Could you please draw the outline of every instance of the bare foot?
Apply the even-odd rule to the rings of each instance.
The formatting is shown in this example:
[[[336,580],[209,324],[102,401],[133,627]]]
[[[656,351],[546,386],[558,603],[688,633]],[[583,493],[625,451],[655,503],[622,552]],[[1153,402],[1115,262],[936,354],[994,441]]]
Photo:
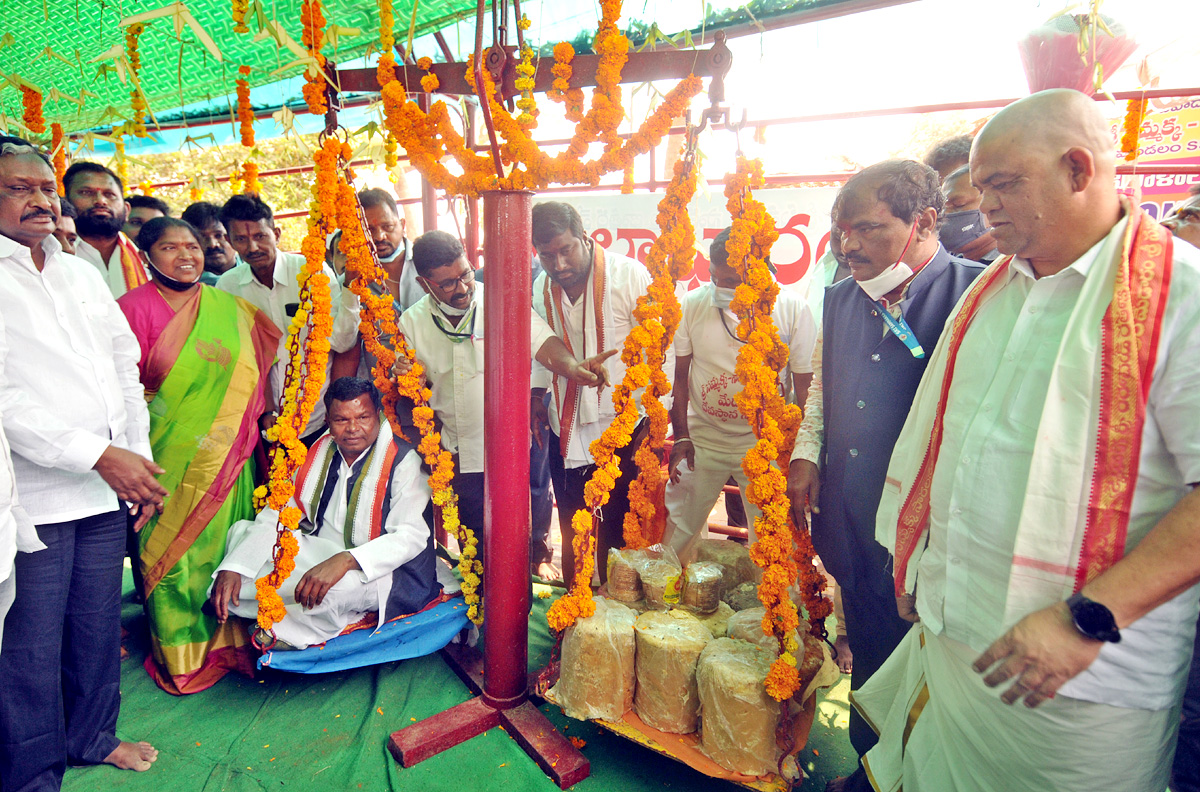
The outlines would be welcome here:
[[[146,742],[133,742],[123,741],[102,761],[119,768],[142,772],[148,770],[158,757],[158,750]]]
[[[558,568],[554,566],[552,562],[545,561],[538,563],[536,573],[537,577],[549,581],[558,581],[562,579],[562,573]]]
[[[846,636],[842,635],[836,638],[834,645],[837,655],[836,662],[840,671],[847,674],[852,672],[853,655],[850,649]]]

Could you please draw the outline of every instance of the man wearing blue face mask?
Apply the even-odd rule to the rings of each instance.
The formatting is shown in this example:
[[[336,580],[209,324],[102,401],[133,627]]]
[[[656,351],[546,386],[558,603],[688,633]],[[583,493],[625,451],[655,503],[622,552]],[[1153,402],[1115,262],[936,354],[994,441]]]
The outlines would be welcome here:
[[[942,244],[952,255],[987,264],[999,257],[995,240],[980,209],[983,194],[971,183],[969,166],[964,165],[948,175],[942,183],[942,192],[945,199],[945,210],[939,230],[939,237]]]
[[[983,268],[974,262],[952,257],[939,242],[938,227],[944,204],[936,170],[911,160],[890,160],[868,167],[845,183],[834,204],[833,220],[841,234],[841,248],[853,276],[827,289],[821,331],[812,363],[816,372],[790,466],[788,490],[795,519],[803,525],[806,503],[812,510],[812,541],[826,567],[841,586],[848,638],[853,656],[852,689],[857,689],[876,671],[912,625],[898,617],[887,551],[875,541],[875,521],[888,463],[928,359],[957,300]],[[857,712],[851,711],[850,738],[860,756],[875,744],[875,734]]]
[[[738,320],[729,307],[741,278],[727,261],[726,247],[731,229],[727,228],[715,238],[710,247],[710,283],[690,292],[682,301],[682,319],[675,337],[676,363],[671,415],[674,437],[665,498],[668,540],[684,562],[690,560],[696,540],[703,536],[708,517],[728,477],[733,476],[744,492],[748,482],[740,462],[757,439],[734,401],[742,386],[734,372],[737,356],[744,343],[736,335]],[[771,316],[789,350],[788,370],[799,403],[803,403],[812,378],[811,358],[817,328],[805,299],[790,290],[780,290]],[[753,522],[760,512],[746,499],[747,521],[753,539]]]

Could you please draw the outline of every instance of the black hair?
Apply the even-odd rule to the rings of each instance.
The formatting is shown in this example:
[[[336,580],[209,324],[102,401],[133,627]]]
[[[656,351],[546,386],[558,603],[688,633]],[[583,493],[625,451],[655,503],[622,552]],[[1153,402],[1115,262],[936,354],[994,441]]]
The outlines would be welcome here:
[[[362,189],[358,194],[358,199],[360,204],[364,210],[374,206],[388,206],[391,210],[394,216],[399,217],[400,215],[397,204],[393,195],[389,192],[379,188]]]
[[[63,198],[60,202],[60,212],[61,216],[70,218],[74,220],[78,218],[78,211],[74,206],[72,202]]]
[[[336,400],[345,402],[354,400],[365,394],[369,395],[375,410],[380,411],[383,407],[382,399],[378,389],[372,381],[364,378],[346,376],[335,380],[328,388],[324,396],[324,404],[328,415],[331,410],[332,402]]]
[[[190,232],[195,238],[197,243],[201,243],[200,234],[192,224],[184,220],[165,216],[153,218],[144,223],[135,240],[137,247],[148,255],[152,247],[169,228],[182,228]]]
[[[129,209],[140,208],[147,208],[158,211],[164,216],[170,216],[171,213],[169,205],[163,200],[154,196],[140,195],[136,194],[126,197],[125,202]]]
[[[190,204],[181,214],[181,218],[199,230],[216,223],[221,223],[221,207],[211,202],[201,201]]]
[[[842,188],[835,203],[835,213],[840,210],[842,196],[865,185],[876,185],[875,194],[877,199],[887,204],[893,216],[906,223],[911,223],[927,208],[934,208],[939,218],[942,214],[945,204],[937,171],[933,167],[911,160],[887,160],[868,167],[851,177]]]
[[[0,135],[0,150],[5,146],[22,147],[27,147],[33,150],[30,152],[39,157],[44,163],[53,168],[50,158],[41,150],[25,139],[13,136],[4,135]]]
[[[923,159],[924,163],[940,173],[947,166],[959,161],[968,161],[973,140],[973,135],[960,135],[941,140],[928,150]]]
[[[90,173],[106,175],[117,185],[119,191],[123,196],[125,191],[123,182],[119,176],[110,169],[98,163],[90,161],[79,161],[73,163],[66,171],[63,178],[64,191],[69,194],[73,181],[76,176]]]
[[[1189,189],[1189,195],[1200,195],[1200,183],[1192,185]]]
[[[274,227],[273,214],[271,207],[267,204],[255,193],[244,193],[233,196],[225,203],[220,212],[220,220],[227,229],[232,221],[237,220],[251,222],[266,221],[269,227]]]
[[[732,226],[723,229],[712,241],[709,248],[709,256],[710,262],[723,266],[727,264],[728,257],[726,247],[730,238]]]
[[[566,232],[583,241],[587,239],[582,220],[576,208],[567,203],[550,201],[534,205],[532,209],[532,240],[535,245],[548,243],[556,237]]]
[[[413,242],[411,251],[414,264],[419,275],[426,278],[435,269],[450,264],[465,255],[464,245],[454,236],[442,230],[434,230],[424,233]]]
[[[970,169],[970,165],[963,165],[947,175],[943,181],[943,185],[946,182],[964,175],[969,175]]]

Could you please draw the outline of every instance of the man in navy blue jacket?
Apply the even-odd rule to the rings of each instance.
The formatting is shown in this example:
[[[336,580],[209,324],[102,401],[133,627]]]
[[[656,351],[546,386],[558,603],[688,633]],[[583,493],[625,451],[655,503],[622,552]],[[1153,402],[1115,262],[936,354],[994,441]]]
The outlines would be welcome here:
[[[813,361],[815,376],[789,472],[789,493],[797,523],[804,524],[806,506],[810,507],[813,544],[828,570],[841,585],[848,637],[853,655],[852,689],[857,689],[883,663],[911,625],[898,615],[887,551],[875,541],[875,518],[890,457],[928,360],[959,297],[984,268],[977,263],[951,256],[939,243],[939,221],[945,204],[936,170],[914,161],[890,160],[868,167],[847,182],[834,203],[833,220],[842,235],[842,248],[852,275],[826,290],[822,326]],[[857,712],[851,711],[850,738],[860,756],[875,744],[875,735]]]

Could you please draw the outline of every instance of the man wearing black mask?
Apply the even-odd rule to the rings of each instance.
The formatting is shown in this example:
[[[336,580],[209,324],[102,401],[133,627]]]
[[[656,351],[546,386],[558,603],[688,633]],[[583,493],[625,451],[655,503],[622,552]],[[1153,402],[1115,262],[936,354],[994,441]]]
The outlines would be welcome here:
[[[942,244],[952,255],[986,264],[990,263],[999,256],[994,239],[980,209],[982,197],[980,191],[972,185],[968,166],[964,165],[946,176],[941,187],[946,203],[945,211],[939,230],[939,237]]]

